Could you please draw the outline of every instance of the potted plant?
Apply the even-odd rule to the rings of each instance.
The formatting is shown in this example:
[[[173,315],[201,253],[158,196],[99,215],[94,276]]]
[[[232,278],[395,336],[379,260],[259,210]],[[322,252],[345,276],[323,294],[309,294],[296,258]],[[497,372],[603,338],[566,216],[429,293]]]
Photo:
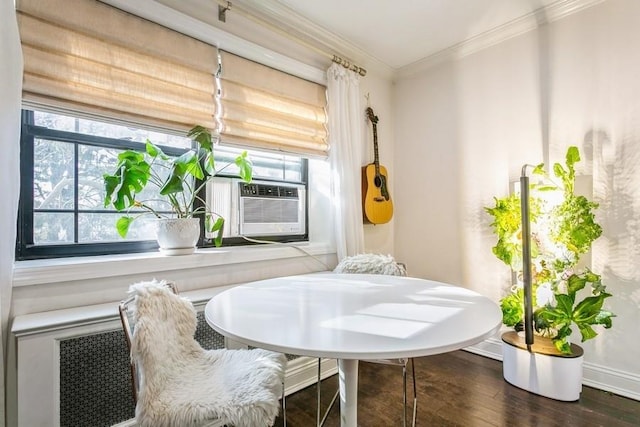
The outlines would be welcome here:
[[[206,231],[216,233],[214,240],[216,246],[221,246],[224,223],[224,218],[208,209],[200,195],[207,183],[229,164],[216,171],[213,150],[213,143],[210,131],[202,126],[195,126],[186,135],[194,141],[195,147],[177,157],[170,157],[150,141],[146,140],[146,152],[128,150],[119,154],[116,168],[112,174],[104,174],[103,178],[105,187],[105,207],[113,206],[117,211],[126,211],[126,214],[117,220],[116,227],[120,236],[125,238],[133,221],[144,215],[154,215],[158,220],[158,240],[161,251],[178,254],[190,253],[194,251],[200,232],[200,218],[204,218]],[[252,180],[252,165],[245,151],[234,160],[238,167],[240,176],[246,183]],[[161,199],[140,199],[140,194],[148,186],[156,187]],[[158,204],[168,207],[161,209],[157,208]],[[170,210],[170,214],[160,212]]]
[[[561,359],[580,358],[580,365],[574,369],[580,381],[577,386],[578,394],[581,386],[581,367],[582,349],[569,341],[574,326],[578,328],[583,342],[597,336],[594,325],[601,325],[608,329],[612,326],[613,313],[602,308],[606,298],[611,296],[602,283],[601,276],[586,268],[581,269],[577,267],[581,256],[591,249],[591,244],[602,234],[602,229],[595,219],[594,211],[599,206],[582,195],[575,194],[575,164],[581,161],[577,147],[568,148],[564,166],[556,162],[553,168],[553,178],[546,174],[543,163],[534,168],[532,174],[541,180],[529,185],[529,216],[526,228],[529,232],[527,240],[529,248],[524,253],[531,256],[527,274],[531,287],[531,298],[526,297],[523,282],[523,258],[524,224],[527,218],[522,218],[520,195],[514,194],[495,199],[495,206],[485,209],[493,218],[492,227],[498,238],[497,244],[493,247],[493,253],[513,270],[516,283],[500,302],[503,315],[503,323],[519,332],[524,329],[527,307],[524,299],[530,299],[530,320],[538,346],[526,345],[525,350],[529,353],[538,353],[558,358],[557,363],[570,363]],[[518,347],[518,337],[508,333],[503,336],[505,378],[510,382],[534,392],[562,400],[576,400],[577,396],[573,390],[559,397],[556,393],[560,388],[555,384],[549,385],[549,390],[531,390],[529,382],[533,378],[507,378],[510,361],[506,354],[514,349],[507,346]],[[537,389],[544,381],[537,377],[535,381]],[[525,364],[531,362],[526,355],[521,355]],[[533,374],[526,369],[520,371]]]

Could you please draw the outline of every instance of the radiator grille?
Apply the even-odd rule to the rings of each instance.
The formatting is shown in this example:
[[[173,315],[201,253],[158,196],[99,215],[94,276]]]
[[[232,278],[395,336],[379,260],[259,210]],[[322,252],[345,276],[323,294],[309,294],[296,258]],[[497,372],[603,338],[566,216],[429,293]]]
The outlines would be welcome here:
[[[68,339],[60,341],[60,427],[107,427],[134,418],[135,409],[132,396],[132,386],[129,367],[129,357],[123,331],[118,330]],[[211,329],[206,323],[201,311],[198,315],[198,324],[195,337],[204,349],[215,349],[224,348],[224,337]]]

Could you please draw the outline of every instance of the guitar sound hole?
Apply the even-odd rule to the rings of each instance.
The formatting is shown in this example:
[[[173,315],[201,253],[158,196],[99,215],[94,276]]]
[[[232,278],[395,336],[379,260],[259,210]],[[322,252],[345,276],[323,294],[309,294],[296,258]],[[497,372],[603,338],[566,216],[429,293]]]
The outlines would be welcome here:
[[[376,187],[381,187],[382,183],[380,176],[376,176],[374,179],[374,183]]]

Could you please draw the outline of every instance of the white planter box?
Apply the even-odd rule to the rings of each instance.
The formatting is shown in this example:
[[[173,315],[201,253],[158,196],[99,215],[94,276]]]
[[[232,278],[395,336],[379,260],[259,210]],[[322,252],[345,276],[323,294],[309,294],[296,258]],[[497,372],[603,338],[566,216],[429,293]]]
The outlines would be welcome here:
[[[572,343],[572,355],[564,355],[552,350],[547,346],[534,343],[531,353],[527,348],[524,339],[520,337],[513,331],[502,335],[503,345],[503,374],[506,381],[515,386],[536,394],[562,401],[575,401],[579,399],[582,386],[583,349]]]

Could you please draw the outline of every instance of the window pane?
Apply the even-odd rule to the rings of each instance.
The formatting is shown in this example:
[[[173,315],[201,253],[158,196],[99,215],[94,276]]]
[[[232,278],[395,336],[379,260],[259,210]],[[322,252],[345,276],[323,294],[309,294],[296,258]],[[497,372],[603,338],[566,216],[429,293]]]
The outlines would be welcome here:
[[[80,213],[78,220],[78,239],[80,243],[95,242],[146,240],[156,240],[155,227],[156,218],[151,215],[145,215],[137,218],[131,225],[126,238],[120,237],[115,227],[116,222],[122,215],[118,213]]]
[[[103,174],[108,173],[112,173],[117,163],[118,150],[80,145],[78,152],[78,201],[79,209],[104,209],[104,191]]]
[[[139,142],[144,142],[148,139],[158,145],[165,145],[180,148],[189,148],[191,145],[191,140],[185,137],[143,129],[139,129],[116,124],[108,123],[82,118],[74,118],[52,113],[35,111],[34,114],[35,125],[52,129],[72,132],[76,132],[85,134]]]
[[[273,180],[301,182],[303,170],[303,159],[300,157],[267,152],[262,152],[255,150],[250,150],[248,155],[253,164],[253,175],[254,179],[264,178]],[[234,163],[234,159],[245,150],[233,147],[215,146],[214,151],[216,159],[216,167],[219,171],[224,167],[223,173],[227,174],[238,174],[238,169]]]
[[[57,142],[40,139],[34,139],[34,165],[33,169],[34,185],[33,193],[35,209],[74,209],[74,148],[73,144],[62,142]]]
[[[74,243],[74,217],[73,213],[60,213],[36,212],[34,215],[34,244],[49,244]]]

